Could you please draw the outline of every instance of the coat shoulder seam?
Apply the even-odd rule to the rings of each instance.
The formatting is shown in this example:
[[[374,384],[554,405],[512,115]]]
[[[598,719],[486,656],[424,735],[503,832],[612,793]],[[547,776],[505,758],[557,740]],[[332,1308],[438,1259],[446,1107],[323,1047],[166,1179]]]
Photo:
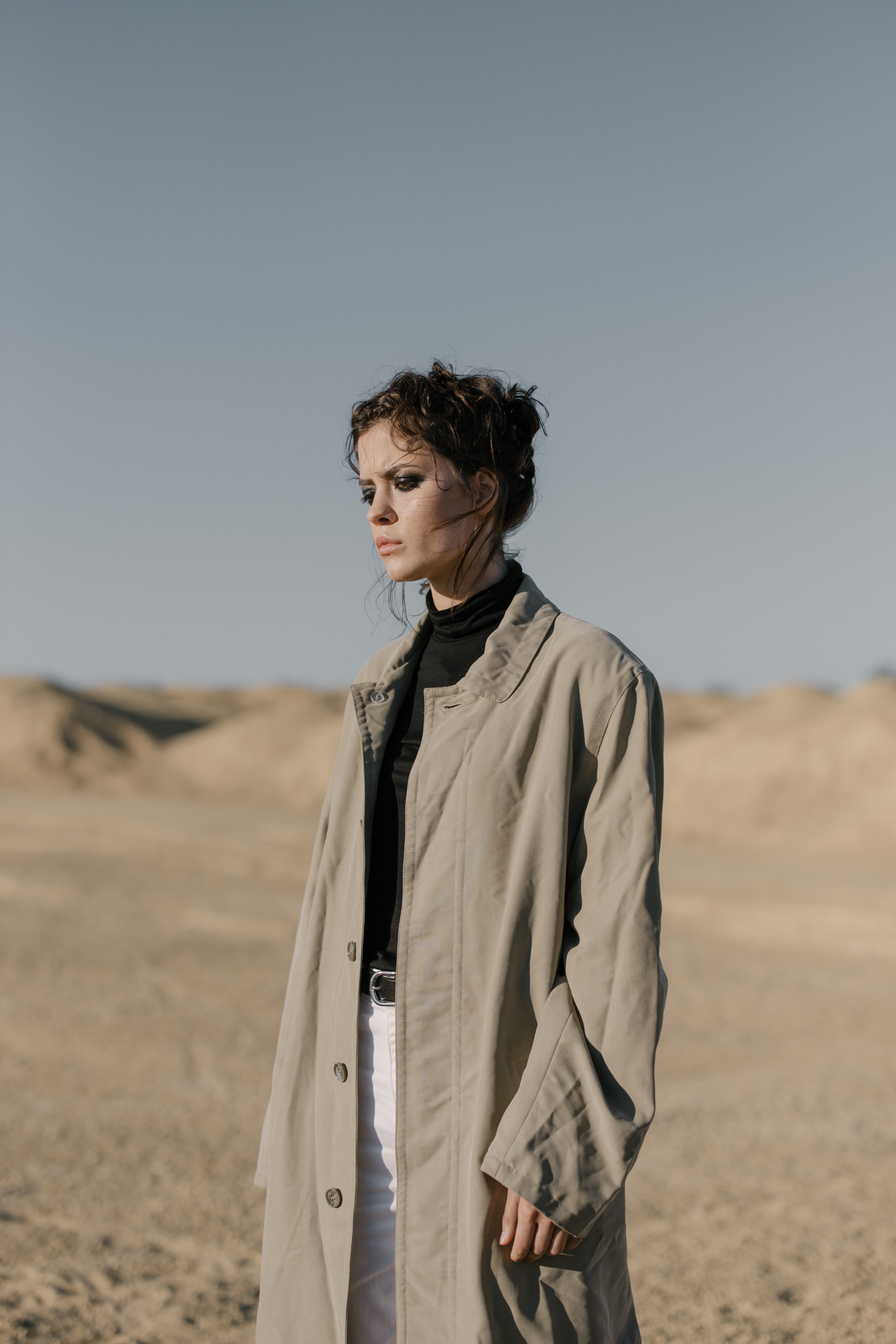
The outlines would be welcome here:
[[[642,669],[637,672],[632,671],[611,703],[608,710],[603,716],[599,717],[588,738],[588,748],[594,756],[598,756],[611,721],[619,705],[631,688],[642,678],[642,673],[647,669]]]

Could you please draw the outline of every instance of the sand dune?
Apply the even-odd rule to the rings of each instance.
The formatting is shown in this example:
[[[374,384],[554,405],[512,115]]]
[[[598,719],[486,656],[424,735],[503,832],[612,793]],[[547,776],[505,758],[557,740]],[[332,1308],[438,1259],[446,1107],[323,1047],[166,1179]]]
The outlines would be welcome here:
[[[277,686],[235,690],[170,687],[155,689],[103,685],[83,692],[36,678],[0,678],[0,787],[35,789],[89,789],[107,793],[223,797],[316,806],[323,797],[335,753],[346,693]]]
[[[316,806],[322,801],[335,757],[345,704],[345,693],[297,692],[285,699],[273,700],[241,712],[204,729],[183,736],[165,748],[165,765],[175,778],[189,783],[198,792],[210,796],[289,802],[301,806]]]
[[[47,682],[22,678],[0,681],[0,786],[81,789],[166,796],[199,796],[316,807],[323,798],[338,740],[346,692],[272,686],[244,689],[96,687],[85,693]],[[896,855],[896,678],[879,677],[839,694],[807,686],[777,686],[754,696],[666,693],[667,730],[665,832],[671,839],[749,841],[855,854]]]
[[[810,687],[780,686],[748,698],[667,695],[668,720],[666,825],[669,836],[679,839],[743,840],[792,844],[807,849],[886,855],[896,853],[896,679],[882,676],[843,693],[827,693]]]
[[[42,788],[127,787],[129,776],[140,779],[142,767],[154,757],[157,747],[151,735],[135,721],[72,690],[33,678],[9,678],[0,680],[0,785],[7,787]]]

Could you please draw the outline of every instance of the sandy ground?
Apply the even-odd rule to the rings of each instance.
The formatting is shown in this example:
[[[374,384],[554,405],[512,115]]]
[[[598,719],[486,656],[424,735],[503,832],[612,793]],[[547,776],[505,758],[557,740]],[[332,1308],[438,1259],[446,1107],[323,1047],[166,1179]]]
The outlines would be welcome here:
[[[234,802],[8,791],[0,796],[0,939],[2,975],[0,1107],[2,1258],[0,1341],[241,1344],[252,1339],[264,1195],[251,1184],[297,910],[316,812]],[[893,1044],[896,998],[896,862],[799,855],[783,850],[679,842],[664,847],[664,955],[671,993],[659,1062],[660,1112],[628,1187],[631,1266],[645,1343],[894,1344],[896,1333],[896,1079]]]

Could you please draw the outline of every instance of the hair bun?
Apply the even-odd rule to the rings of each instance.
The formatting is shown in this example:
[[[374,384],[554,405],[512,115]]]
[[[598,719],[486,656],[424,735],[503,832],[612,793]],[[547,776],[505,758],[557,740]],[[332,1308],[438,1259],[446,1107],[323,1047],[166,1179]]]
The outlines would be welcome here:
[[[534,398],[535,386],[523,389],[517,384],[512,384],[507,388],[504,398],[504,412],[508,435],[514,439],[519,446],[526,445],[530,447],[535,435],[544,428],[542,419],[547,415],[542,406],[543,415],[539,414],[538,405]]]
[[[459,379],[452,366],[443,364],[439,361],[434,361],[429,377],[433,385],[442,389],[455,389],[459,383]]]

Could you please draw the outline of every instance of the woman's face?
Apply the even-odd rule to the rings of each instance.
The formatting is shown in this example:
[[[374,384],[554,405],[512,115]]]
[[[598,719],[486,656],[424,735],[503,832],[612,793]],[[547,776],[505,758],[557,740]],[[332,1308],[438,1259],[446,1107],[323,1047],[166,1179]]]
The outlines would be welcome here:
[[[458,482],[445,458],[426,449],[410,449],[394,438],[390,423],[380,420],[358,439],[359,482],[374,540],[390,579],[399,582],[428,579],[432,587],[442,593],[448,593],[451,573],[463,549],[483,515],[459,517],[474,508],[486,505],[497,495],[494,474],[480,468],[469,479],[468,488]]]

